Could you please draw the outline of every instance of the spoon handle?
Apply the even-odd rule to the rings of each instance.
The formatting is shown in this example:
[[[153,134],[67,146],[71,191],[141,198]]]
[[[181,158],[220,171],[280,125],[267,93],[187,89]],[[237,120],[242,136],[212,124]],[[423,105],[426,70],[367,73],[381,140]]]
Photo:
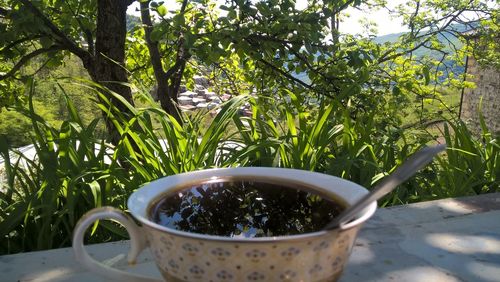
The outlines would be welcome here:
[[[342,212],[340,215],[333,219],[330,223],[326,225],[324,229],[333,229],[346,224],[358,215],[365,207],[389,193],[397,186],[405,181],[430,162],[440,152],[446,149],[446,145],[440,145],[424,148],[415,153],[410,157],[391,174],[383,179],[371,192],[367,194],[355,203]]]

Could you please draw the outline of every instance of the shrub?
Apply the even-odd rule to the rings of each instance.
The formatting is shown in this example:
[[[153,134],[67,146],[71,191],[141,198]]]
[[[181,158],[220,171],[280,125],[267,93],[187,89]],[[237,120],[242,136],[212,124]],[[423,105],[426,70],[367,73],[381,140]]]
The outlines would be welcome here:
[[[0,254],[70,246],[71,233],[77,220],[90,209],[105,205],[126,209],[126,200],[133,191],[145,183],[164,176],[206,168],[240,166],[272,166],[311,170],[335,175],[369,187],[391,172],[414,152],[432,140],[430,134],[409,138],[403,130],[386,123],[378,124],[375,110],[353,118],[349,107],[335,101],[321,101],[317,104],[309,104],[293,93],[287,91],[282,98],[269,101],[264,98],[241,96],[234,98],[221,106],[218,113],[212,118],[206,113],[186,115],[182,124],[166,113],[144,93],[140,93],[144,107],[134,108],[119,96],[95,84],[83,85],[100,96],[100,107],[119,130],[121,138],[115,147],[96,136],[97,119],[87,124],[83,122],[71,100],[66,96],[69,118],[58,127],[52,125],[36,113],[31,99],[29,108],[22,111],[34,131],[33,142],[37,155],[36,159],[32,160],[15,151],[9,151],[6,137],[0,137],[0,154],[5,160],[5,184],[0,190]],[[383,206],[449,197],[453,197],[499,191],[500,156],[498,142],[483,125],[482,140],[477,140],[462,122],[450,122],[443,132],[449,147],[447,152],[378,203]],[[113,223],[101,221],[93,227],[89,242],[101,242],[125,238],[125,232]],[[242,117],[237,113],[246,102],[252,106],[252,117]],[[123,103],[133,115],[127,119],[117,110],[116,103]],[[8,153],[19,156],[13,158]]]
[[[33,134],[31,127],[30,119],[18,112],[13,110],[7,110],[5,109],[0,112],[0,134],[6,141],[11,147],[20,147],[31,143],[31,139]]]

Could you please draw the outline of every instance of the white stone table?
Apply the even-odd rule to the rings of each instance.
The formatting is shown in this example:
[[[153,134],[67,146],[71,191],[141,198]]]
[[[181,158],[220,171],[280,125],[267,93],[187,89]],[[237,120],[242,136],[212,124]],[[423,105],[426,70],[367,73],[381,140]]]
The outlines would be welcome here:
[[[434,201],[377,210],[376,214],[363,228],[357,240],[348,264],[340,281],[464,281],[500,281],[500,193],[472,197]],[[0,256],[0,281],[105,281],[83,269],[74,261],[71,248]],[[106,262],[117,267],[139,273],[148,274],[160,277],[147,250],[140,258],[137,265],[129,268],[120,255],[128,250],[128,241],[94,245],[87,247],[90,253],[98,259],[104,260],[114,258]]]

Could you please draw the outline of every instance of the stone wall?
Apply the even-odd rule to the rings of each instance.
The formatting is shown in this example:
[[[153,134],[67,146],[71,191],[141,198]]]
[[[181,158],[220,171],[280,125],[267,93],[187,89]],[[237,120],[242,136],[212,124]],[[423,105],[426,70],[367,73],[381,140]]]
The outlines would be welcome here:
[[[476,88],[472,89],[465,89],[463,99],[461,111],[461,119],[467,123],[472,132],[480,135],[481,129],[478,111],[480,100],[482,97],[482,113],[485,119],[486,124],[490,131],[496,135],[500,135],[500,71],[490,67],[481,67],[473,57],[468,57],[468,64],[467,73],[473,75],[472,81],[476,84]]]

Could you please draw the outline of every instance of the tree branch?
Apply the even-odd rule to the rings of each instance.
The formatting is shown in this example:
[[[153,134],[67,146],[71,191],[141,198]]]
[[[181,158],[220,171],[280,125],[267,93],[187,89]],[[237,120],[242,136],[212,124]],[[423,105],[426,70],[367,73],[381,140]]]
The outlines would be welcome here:
[[[305,88],[315,92],[322,92],[322,94],[328,97],[332,98],[333,97],[329,94],[323,93],[326,92],[333,93],[337,93],[339,89],[331,90],[327,90],[323,89],[319,91],[312,86],[313,85],[308,84],[301,80],[295,77],[289,73],[283,70],[271,63],[263,59],[259,59],[259,61],[284,77],[304,87]],[[258,43],[259,45],[259,42],[255,42],[251,40],[248,38],[244,38],[245,41],[251,46],[256,47],[254,48],[259,48]],[[303,63],[306,63],[307,67],[311,69],[311,71],[315,71],[314,67],[311,66],[307,61]],[[298,57],[296,52],[295,54],[298,59],[304,59],[299,56]]]
[[[78,15],[78,13],[73,10],[70,4],[66,1],[63,2],[66,3],[66,4],[68,8],[73,15],[73,16],[77,21],[78,24],[82,30],[85,36],[88,46],[88,52],[93,55],[95,55],[94,52],[94,45],[93,38],[91,30],[90,30],[84,26]],[[81,7],[78,7],[78,11],[80,8]]]
[[[293,76],[281,69],[277,67],[271,63],[263,59],[259,59],[260,62],[269,67],[283,76],[299,84],[308,89],[313,89],[312,86]]]
[[[177,89],[180,84],[186,63],[187,59],[191,55],[185,50],[184,43],[184,37],[182,33],[183,32],[179,32],[179,37],[177,51],[176,58],[174,66],[169,69],[166,74],[166,78],[171,78],[173,74],[177,74],[176,77],[173,77],[173,86]],[[180,10],[180,14],[184,14],[187,6],[188,0],[183,0],[182,5]]]
[[[143,65],[138,64],[136,67],[128,71],[133,74],[135,72],[142,69],[146,69],[147,65],[148,64],[141,64]]]
[[[350,0],[348,1],[347,1],[342,5],[336,9],[334,11],[333,9],[333,14],[337,14],[344,10],[345,9],[354,2],[356,1],[354,0]]]
[[[144,26],[146,44],[151,58],[151,62],[155,76],[157,80],[163,80],[167,77],[162,65],[160,51],[159,53],[158,43],[151,40],[152,27],[152,23],[150,13],[150,9],[149,7],[150,1],[140,2],[141,16],[141,20]]]
[[[186,8],[188,0],[187,2],[187,0],[183,0],[181,8],[180,13],[184,13]]]
[[[274,71],[278,72],[280,74],[284,77],[299,84],[305,88],[320,94],[325,95],[325,96],[333,99],[333,96],[329,93],[337,93],[337,90],[329,90],[323,89],[319,90],[297,78],[293,76],[279,68],[267,61],[262,59],[259,59],[260,63],[261,62],[270,68]]]
[[[43,36],[41,35],[37,35],[33,36],[29,36],[21,38],[12,42],[8,44],[2,48],[0,49],[0,53],[11,48],[16,46],[17,45],[25,42],[28,41],[41,38]]]
[[[46,27],[50,29],[54,36],[56,41],[62,46],[79,57],[84,61],[88,60],[90,55],[87,51],[79,47],[74,41],[67,37],[65,33],[64,33],[48,18],[29,0],[19,0],[32,14],[41,19]]]
[[[281,39],[274,36],[259,34],[250,34],[243,39],[250,39],[250,40],[254,39],[260,41],[264,41],[275,42],[283,44],[299,44],[303,45],[305,44],[303,40],[291,40]],[[328,48],[328,46],[321,44],[311,43],[310,45],[314,47],[320,48],[324,50]]]
[[[288,48],[289,51],[302,62],[307,66],[307,68],[329,82],[334,82],[332,81],[339,78],[335,77],[330,77],[326,76],[323,72],[320,71],[312,65],[310,63],[307,59],[303,57],[303,55],[298,52],[297,52],[290,48]]]
[[[65,49],[60,46],[56,45],[55,45],[48,48],[44,48],[38,49],[22,57],[13,67],[10,71],[3,75],[0,74],[0,80],[13,76],[19,69],[27,63],[33,58],[39,55],[49,52],[54,51],[61,50]]]
[[[400,56],[411,53],[423,46],[430,40],[433,35],[440,33],[447,29],[450,24],[454,22],[456,18],[461,15],[464,11],[465,10],[460,10],[454,15],[450,17],[452,18],[440,28],[434,31],[415,37],[416,38],[422,38],[427,36],[427,38],[412,48],[408,50],[403,51],[390,56],[387,56],[394,50],[390,50],[383,54],[378,61],[378,63],[381,63],[386,61],[391,60]]]
[[[49,63],[52,58],[49,57],[36,71],[28,75],[29,76],[31,77],[36,75],[37,74],[43,69],[44,69],[47,64]]]
[[[221,67],[220,63],[214,63],[214,69],[217,68],[219,68],[224,74],[228,79],[231,90],[233,93],[233,95],[235,95],[239,93],[238,87],[236,85],[234,77],[222,66]]]

